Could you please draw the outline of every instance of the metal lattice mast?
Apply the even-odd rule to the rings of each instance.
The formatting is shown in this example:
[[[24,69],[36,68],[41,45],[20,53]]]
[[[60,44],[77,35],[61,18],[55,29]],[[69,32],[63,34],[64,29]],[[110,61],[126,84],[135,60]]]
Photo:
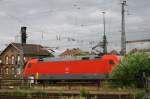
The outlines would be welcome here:
[[[121,11],[122,16],[121,29],[121,33],[122,31],[121,36],[121,54],[124,55],[126,54],[126,40],[125,27],[125,11],[126,1],[125,0],[121,3],[122,7],[122,13]]]
[[[26,32],[26,28],[28,28],[24,26],[22,27],[21,28],[21,32],[20,30],[21,34],[21,38],[20,51],[20,76],[21,80],[23,77],[23,73],[24,59],[24,46],[26,43],[26,37],[27,39]]]
[[[105,23],[106,25],[105,18],[105,13],[107,12],[102,12],[103,14],[103,20],[104,28],[103,41],[103,53],[106,54],[107,54],[107,41],[105,29]]]

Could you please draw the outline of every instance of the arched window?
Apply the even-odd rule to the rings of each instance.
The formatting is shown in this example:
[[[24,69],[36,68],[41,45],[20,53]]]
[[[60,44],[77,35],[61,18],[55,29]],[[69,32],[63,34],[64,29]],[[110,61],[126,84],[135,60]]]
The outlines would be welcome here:
[[[0,68],[0,74],[3,74],[3,68]]]
[[[10,69],[6,68],[6,74],[9,74],[9,70]]]
[[[26,62],[26,57],[24,57],[24,62]]]
[[[2,62],[2,60],[0,60],[0,65]]]
[[[11,64],[14,64],[15,62],[15,57],[13,55],[11,58]]]
[[[21,62],[20,61],[20,56],[18,54],[17,59],[17,63]]]
[[[9,57],[7,55],[5,58],[5,63],[8,64],[9,64]]]
[[[12,68],[11,71],[12,74],[15,74],[15,68]]]

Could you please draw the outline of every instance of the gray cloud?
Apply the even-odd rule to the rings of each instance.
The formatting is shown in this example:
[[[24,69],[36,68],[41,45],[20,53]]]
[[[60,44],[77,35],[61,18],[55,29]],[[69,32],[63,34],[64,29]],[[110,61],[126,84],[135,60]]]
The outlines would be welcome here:
[[[121,25],[121,9],[120,0],[0,0],[0,37],[1,41],[0,44],[2,46],[1,49],[4,48],[4,45],[14,41],[16,35],[19,35],[20,27],[24,25],[28,27],[27,30],[29,38],[28,39],[28,43],[38,43],[42,44],[46,46],[61,46],[62,48],[73,47],[79,47],[85,49],[89,49],[95,44],[100,40],[102,40],[103,32],[102,11],[106,11],[106,33],[108,37],[108,41],[109,49],[115,49],[120,50],[120,40],[121,34],[120,32],[121,28],[120,23]],[[128,0],[128,5],[126,8],[126,30],[127,40],[139,39],[150,38],[150,21],[149,17],[150,17],[149,11],[150,7],[149,8],[150,1],[146,0]],[[77,41],[68,42],[66,37],[72,37]],[[56,39],[57,35],[61,37],[61,42]],[[89,45],[89,41],[95,41],[93,45]],[[142,48],[143,47],[147,48],[149,44],[143,44]],[[132,47],[139,47],[141,44],[136,44]],[[128,49],[132,48],[129,44]],[[129,10],[130,15],[127,15]]]

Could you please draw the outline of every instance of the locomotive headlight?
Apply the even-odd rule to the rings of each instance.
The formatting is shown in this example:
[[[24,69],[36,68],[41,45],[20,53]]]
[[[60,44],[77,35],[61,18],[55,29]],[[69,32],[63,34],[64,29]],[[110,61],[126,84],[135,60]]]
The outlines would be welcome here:
[[[65,71],[69,71],[69,68],[67,67],[66,66]]]
[[[66,67],[65,69],[65,73],[68,74],[70,69],[68,68],[70,67]]]

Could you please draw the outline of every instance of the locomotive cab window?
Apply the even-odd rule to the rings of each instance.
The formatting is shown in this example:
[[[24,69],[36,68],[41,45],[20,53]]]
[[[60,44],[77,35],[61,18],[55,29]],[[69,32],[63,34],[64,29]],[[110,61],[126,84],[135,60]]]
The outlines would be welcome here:
[[[39,61],[45,61],[41,58],[39,58]]]
[[[109,64],[114,65],[115,64],[113,60],[109,60]]]
[[[32,66],[33,65],[29,63],[28,66],[28,68],[31,68]]]
[[[89,60],[89,57],[82,57],[82,60]]]
[[[100,59],[102,57],[100,56],[96,56],[95,59]]]

